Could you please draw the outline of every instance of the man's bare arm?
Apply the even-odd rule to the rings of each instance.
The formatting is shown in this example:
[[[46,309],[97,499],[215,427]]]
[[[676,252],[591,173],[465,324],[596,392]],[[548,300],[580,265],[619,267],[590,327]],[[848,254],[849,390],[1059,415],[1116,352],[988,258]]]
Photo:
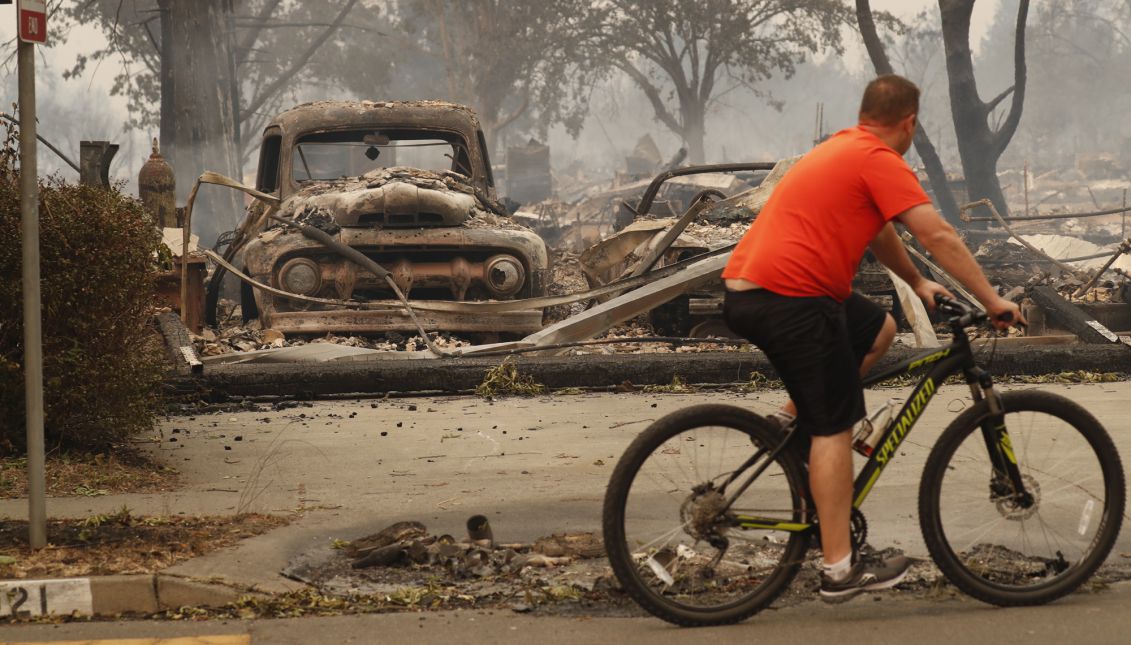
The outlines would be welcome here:
[[[879,261],[914,288],[924,278],[912,262],[903,245],[892,223],[888,222],[870,244],[870,249]]]
[[[912,262],[892,223],[888,222],[881,230],[870,245],[871,250],[878,260],[910,286],[923,301],[927,308],[933,311],[935,307],[934,298],[936,294],[954,298],[952,293],[939,283],[926,279]]]
[[[980,267],[953,227],[929,204],[920,204],[896,216],[926,248],[940,265],[966,287],[986,308],[993,320],[1000,321],[1004,314],[1011,314],[1014,321],[1024,322],[1017,305],[1000,297],[985,276]],[[997,324],[1003,328],[1009,324]]]

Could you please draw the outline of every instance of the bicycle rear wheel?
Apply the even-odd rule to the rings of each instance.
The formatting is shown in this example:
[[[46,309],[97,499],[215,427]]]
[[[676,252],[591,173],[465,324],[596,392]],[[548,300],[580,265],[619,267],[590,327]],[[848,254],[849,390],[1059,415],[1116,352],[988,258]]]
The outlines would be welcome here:
[[[1095,572],[1111,550],[1119,532],[1125,500],[1124,479],[1120,458],[1108,434],[1090,413],[1066,398],[1037,390],[1001,394],[1011,452],[1015,457],[1028,498],[1014,494],[1008,480],[994,473],[981,424],[991,413],[985,400],[960,415],[943,433],[927,460],[920,489],[920,520],[925,542],[935,562],[952,583],[973,597],[1002,606],[1034,605],[1048,602],[1075,590]]]
[[[618,462],[606,492],[603,515],[604,538],[612,569],[626,592],[651,614],[684,627],[723,624],[741,621],[768,605],[784,591],[802,564],[809,541],[809,532],[797,530],[809,517],[805,500],[805,471],[793,450],[784,450],[770,463],[766,458],[785,436],[756,414],[729,405],[697,405],[660,418],[635,439]],[[767,466],[724,513],[724,499],[735,491],[763,464]],[[727,487],[724,482],[761,448],[768,452]],[[740,518],[760,528],[739,528]]]

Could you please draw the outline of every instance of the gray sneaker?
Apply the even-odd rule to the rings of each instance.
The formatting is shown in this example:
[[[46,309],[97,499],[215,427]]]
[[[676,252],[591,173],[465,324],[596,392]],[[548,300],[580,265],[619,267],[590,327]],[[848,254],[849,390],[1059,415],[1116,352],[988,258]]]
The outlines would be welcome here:
[[[854,557],[854,562],[847,577],[839,581],[833,581],[822,571],[820,575],[820,598],[826,602],[833,603],[844,602],[866,591],[876,591],[891,588],[903,580],[907,573],[911,562],[907,557],[900,555],[883,558],[876,556],[859,556],[857,553]]]
[[[765,420],[778,430],[784,432],[793,426],[796,422],[796,417],[789,418],[779,411],[765,416]]]

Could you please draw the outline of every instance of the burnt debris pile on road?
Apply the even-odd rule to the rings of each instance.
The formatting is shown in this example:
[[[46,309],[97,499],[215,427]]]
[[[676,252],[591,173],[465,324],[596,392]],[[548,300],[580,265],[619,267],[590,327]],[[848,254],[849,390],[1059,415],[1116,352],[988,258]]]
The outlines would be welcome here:
[[[604,548],[599,536],[589,532],[550,535],[528,543],[507,543],[494,540],[486,516],[478,515],[468,519],[468,534],[458,539],[449,534],[431,535],[422,523],[414,521],[397,522],[374,534],[348,542],[336,541],[332,550],[321,549],[294,559],[282,573],[286,577],[303,582],[330,596],[372,595],[403,596],[424,595],[421,589],[448,589],[478,605],[503,605],[519,611],[526,611],[543,602],[558,600],[579,600],[591,593],[604,597],[615,588],[615,581],[604,557]],[[426,600],[420,607],[429,608]]]
[[[553,615],[641,615],[641,610],[625,597],[610,568],[600,538],[592,533],[556,534],[527,543],[504,543],[494,540],[483,515],[470,517],[468,525],[476,525],[461,540],[449,535],[432,535],[420,521],[399,521],[374,534],[351,541],[335,541],[332,548],[322,547],[294,558],[281,574],[309,585],[320,595],[343,598],[379,598],[385,603],[419,609],[443,609],[457,607],[503,608],[522,613],[533,611]],[[893,591],[920,597],[962,597],[931,561],[915,560],[907,578]],[[792,586],[774,605],[782,608],[816,600],[820,552],[813,547]],[[1046,566],[1047,562],[1021,559],[1006,550],[984,547],[974,557],[994,560],[1002,571],[1025,577]],[[1118,561],[1103,567],[1086,589],[1102,589],[1106,584],[1131,578],[1131,568]],[[879,555],[891,555],[899,550],[888,548]]]

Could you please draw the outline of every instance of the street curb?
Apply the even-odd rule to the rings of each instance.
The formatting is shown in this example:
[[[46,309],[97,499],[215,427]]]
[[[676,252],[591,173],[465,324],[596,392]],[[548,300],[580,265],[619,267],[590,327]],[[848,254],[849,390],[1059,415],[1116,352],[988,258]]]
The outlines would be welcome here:
[[[506,360],[512,360],[519,373],[550,388],[617,386],[627,381],[635,385],[667,385],[677,377],[686,384],[722,384],[747,382],[754,371],[770,377],[777,376],[761,351],[598,355],[563,357],[516,356],[417,360],[388,359],[359,362],[334,362],[279,364],[238,364],[206,367],[203,374],[172,376],[165,381],[168,395],[222,402],[233,396],[282,395],[308,399],[337,394],[381,394],[391,392],[468,392],[483,382],[486,372]],[[1121,344],[1072,344],[1024,346],[1002,342],[994,349],[977,349],[979,363],[996,376],[1032,376],[1074,371],[1131,373],[1131,347]],[[924,352],[923,348],[894,347],[877,365],[878,369]]]
[[[31,600],[21,605],[32,615],[49,614],[107,616],[123,614],[150,614],[187,607],[212,608],[232,603],[247,594],[221,584],[206,583],[180,577],[161,574],[95,576],[78,578],[29,580],[3,580],[0,584]]]

